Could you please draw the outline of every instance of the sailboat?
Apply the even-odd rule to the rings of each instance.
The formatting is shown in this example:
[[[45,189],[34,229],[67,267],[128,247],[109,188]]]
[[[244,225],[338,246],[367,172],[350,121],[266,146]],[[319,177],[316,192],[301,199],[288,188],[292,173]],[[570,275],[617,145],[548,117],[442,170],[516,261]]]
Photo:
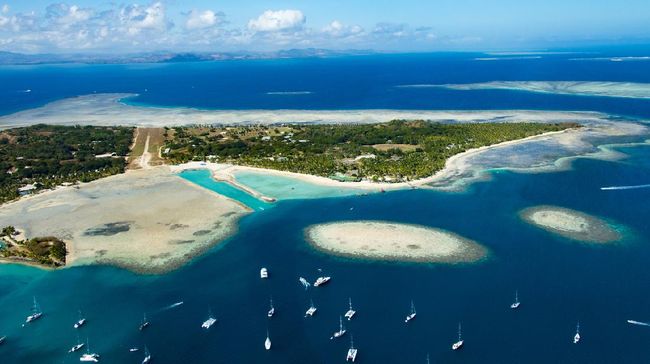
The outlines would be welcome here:
[[[90,353],[90,350],[88,340],[86,344],[87,352],[80,357],[80,361],[83,362],[99,362],[99,355],[95,353]]]
[[[152,358],[152,357],[146,346],[145,347],[145,356],[142,362],[142,364],[146,364],[151,362]]]
[[[139,326],[139,330],[141,331],[148,327],[150,324],[151,323],[147,320],[146,313],[143,315],[143,319],[141,325]]]
[[[347,353],[346,360],[346,361],[350,361],[355,362],[357,354],[358,354],[358,349],[354,348],[353,339],[352,334],[351,337],[351,345]]]
[[[520,302],[518,298],[518,291],[516,291],[515,294],[515,300],[510,306],[511,309],[515,309],[519,308],[520,304]]]
[[[267,268],[263,267],[260,270],[260,278],[264,279],[268,278],[268,272]]]
[[[317,309],[314,305],[312,300],[310,300],[310,306],[308,310],[306,311],[305,316],[306,318],[307,316],[311,317],[316,313]]]
[[[6,336],[2,336],[1,338],[0,336],[0,345],[4,343],[6,339]]]
[[[215,323],[216,323],[217,319],[215,318],[214,317],[211,310],[209,310],[209,318],[202,323],[201,327],[207,330],[208,329]]]
[[[580,327],[578,322],[576,329],[576,334],[574,335],[573,342],[575,344],[579,343],[579,342],[581,339],[580,332],[579,334]]]
[[[407,315],[405,319],[405,323],[407,323],[414,319],[416,316],[416,312],[413,301],[411,301],[411,309],[410,314]]]
[[[33,301],[32,314],[26,317],[26,323],[29,323],[34,321],[42,317],[43,313],[41,311],[40,307],[37,302],[35,297],[34,296]]]
[[[342,322],[342,318],[340,315],[340,322],[339,329],[336,333],[335,331],[332,337],[330,337],[330,340],[336,338],[342,337],[346,332],[346,330],[343,326]]]
[[[79,310],[79,320],[75,323],[73,327],[76,329],[80,328],[82,326],[86,323],[86,319],[82,316],[81,310]]]
[[[349,320],[351,320],[353,316],[354,316],[356,312],[352,307],[351,298],[349,298],[349,310],[345,313],[344,317],[345,317]]]
[[[452,345],[452,350],[457,350],[463,347],[464,341],[462,340],[461,331],[461,323],[459,323],[458,328],[458,341],[453,344]]]
[[[270,298],[270,308],[268,312],[267,313],[267,317],[271,318],[274,315],[275,311],[275,307],[274,309],[272,298]]]
[[[271,348],[271,342],[268,330],[267,331],[267,336],[265,340],[264,345],[266,350],[270,350]]]
[[[71,353],[77,351],[85,346],[85,344],[79,341],[79,339],[77,336],[77,344],[72,347],[68,352]]]

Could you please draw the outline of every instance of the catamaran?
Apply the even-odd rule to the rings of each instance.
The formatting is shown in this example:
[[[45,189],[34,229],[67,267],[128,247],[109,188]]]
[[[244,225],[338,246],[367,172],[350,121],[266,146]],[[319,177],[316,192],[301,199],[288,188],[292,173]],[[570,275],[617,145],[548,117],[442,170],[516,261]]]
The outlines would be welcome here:
[[[330,337],[330,340],[341,337],[346,333],[346,329],[343,326],[342,321],[342,317],[340,317],[340,322],[339,329],[338,331],[333,333],[332,337]]]
[[[317,309],[314,305],[312,300],[310,300],[310,306],[308,310],[306,311],[305,316],[306,318],[307,316],[311,317],[316,313]]]
[[[355,347],[354,349],[353,338],[351,334],[351,345],[347,353],[346,360],[346,361],[350,361],[355,362],[358,351]]]
[[[267,331],[267,336],[265,340],[264,345],[266,350],[270,350],[271,348],[271,342],[268,330]]]
[[[313,285],[314,287],[318,287],[327,283],[331,280],[331,277],[327,276],[320,276],[322,277],[318,277],[316,281],[315,281]]]
[[[414,319],[416,316],[416,312],[413,301],[411,301],[411,309],[410,313],[406,316],[405,321],[405,323],[407,323]]]
[[[151,362],[152,358],[151,354],[149,352],[147,347],[145,345],[145,356],[142,362],[142,364],[146,364]]]
[[[349,310],[345,313],[344,317],[348,318],[347,319],[347,320],[351,320],[353,316],[354,316],[356,312],[352,307],[351,298],[349,298]]]
[[[516,291],[515,294],[515,300],[510,306],[511,309],[515,309],[519,308],[520,304],[520,302],[518,298],[518,291]]]
[[[146,313],[143,315],[143,319],[142,322],[139,327],[140,332],[141,331],[148,327],[150,324],[151,323],[147,320]]]
[[[270,298],[270,308],[267,313],[267,317],[271,318],[274,315],[275,311],[275,307],[274,309],[272,298]]]
[[[263,280],[264,279],[268,278],[268,272],[267,268],[263,267],[264,268],[261,268],[260,272],[260,276]]]
[[[81,310],[79,310],[79,320],[75,323],[73,327],[76,329],[80,328],[82,326],[86,323],[86,319],[82,316]]]
[[[461,330],[461,323],[459,323],[458,328],[458,341],[452,344],[452,350],[457,350],[463,347],[464,343],[463,339],[462,341]]]
[[[40,307],[37,302],[35,297],[34,296],[33,301],[32,314],[26,317],[26,323],[29,323],[34,321],[42,317],[43,313],[41,311]]]
[[[207,330],[208,329],[214,324],[216,323],[217,319],[213,317],[211,310],[209,312],[209,318],[202,323],[201,327]]]
[[[581,337],[579,331],[580,327],[578,322],[576,329],[576,333],[573,338],[573,343],[576,344],[581,340]]]
[[[89,345],[87,340],[86,349],[87,347],[87,352],[80,357],[80,361],[83,362],[99,362],[99,354],[94,353],[90,353],[90,350]]]

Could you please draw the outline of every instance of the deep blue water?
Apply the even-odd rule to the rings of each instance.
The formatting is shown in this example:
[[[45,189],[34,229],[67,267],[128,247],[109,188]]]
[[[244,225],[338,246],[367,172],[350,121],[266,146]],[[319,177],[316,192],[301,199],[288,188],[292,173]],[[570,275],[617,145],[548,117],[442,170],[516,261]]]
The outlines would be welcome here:
[[[379,55],[317,59],[294,59],[163,64],[0,66],[0,115],[38,106],[51,101],[83,94],[113,92],[140,93],[131,102],[144,105],[177,106],[222,109],[516,109],[587,110],[639,117],[650,117],[650,100],[537,94],[525,92],[497,90],[460,91],[440,89],[420,89],[398,88],[394,86],[409,84],[473,83],[500,80],[561,80],[650,82],[650,62],[573,61],[577,57],[607,57],[601,53],[544,55],[539,59],[517,59],[494,61],[475,61],[476,57],[490,57],[483,54],[462,53],[452,54],[433,54]],[[312,93],[299,95],[268,95],[267,92],[284,92],[308,91]],[[609,56],[625,56],[619,52]]]

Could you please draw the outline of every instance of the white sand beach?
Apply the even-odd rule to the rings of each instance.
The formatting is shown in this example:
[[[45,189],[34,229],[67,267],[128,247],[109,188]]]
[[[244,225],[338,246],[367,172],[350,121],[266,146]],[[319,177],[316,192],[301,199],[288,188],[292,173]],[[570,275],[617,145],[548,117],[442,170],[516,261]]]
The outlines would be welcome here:
[[[525,221],[543,229],[578,241],[594,243],[609,243],[617,241],[621,239],[621,234],[617,231],[604,220],[600,218],[581,212],[565,208],[553,206],[535,206],[521,211],[521,216]]]
[[[145,273],[156,273],[168,271],[178,267],[205,250],[232,235],[236,230],[236,221],[250,210],[234,201],[188,182],[170,172],[168,167],[154,167],[150,169],[136,170],[73,187],[67,187],[29,197],[3,206],[0,212],[0,226],[13,225],[22,230],[30,237],[43,236],[54,236],[65,240],[69,253],[67,260],[68,266],[88,264],[110,264]]]
[[[438,229],[422,226],[379,221],[345,221],[309,226],[305,231],[307,239],[314,248],[324,252],[342,256],[389,261],[399,261],[445,263],[466,263],[475,262],[487,256],[487,249],[476,243],[453,233]]]

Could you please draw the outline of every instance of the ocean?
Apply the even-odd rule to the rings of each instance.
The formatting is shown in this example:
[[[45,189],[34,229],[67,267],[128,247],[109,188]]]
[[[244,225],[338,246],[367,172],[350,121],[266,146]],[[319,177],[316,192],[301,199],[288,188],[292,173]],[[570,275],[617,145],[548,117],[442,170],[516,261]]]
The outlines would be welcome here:
[[[237,234],[176,271],[161,275],[140,275],[109,266],[89,266],[50,271],[16,265],[0,264],[0,335],[8,338],[0,347],[0,363],[78,363],[78,355],[66,351],[81,339],[107,363],[141,363],[145,345],[152,354],[154,363],[343,363],[352,334],[360,363],[425,363],[428,353],[434,363],[639,363],[650,359],[650,328],[626,323],[627,319],[650,322],[649,263],[650,259],[650,189],[602,191],[603,186],[641,185],[650,183],[650,146],[644,144],[617,146],[628,157],[618,161],[576,159],[569,170],[547,173],[519,173],[497,169],[489,171],[489,177],[457,192],[411,190],[373,194],[282,200],[269,207],[218,183],[207,183],[201,172],[183,176],[190,181],[250,204],[256,211],[241,220]],[[94,92],[140,92],[131,102],[147,105],[217,108],[268,108],[537,109],[592,110],[638,118],[650,116],[650,100],[535,94],[511,91],[469,91],[397,89],[398,84],[481,82],[508,79],[531,80],[569,79],[650,82],[650,62],[569,62],[570,55],[554,55],[532,60],[472,61],[473,55],[446,55],[394,55],[316,59],[154,65],[58,66],[0,67],[0,111],[5,114],[66,97]],[[312,224],[357,219],[394,221],[446,229],[484,245],[490,252],[485,260],[475,264],[390,263],[334,257],[313,250],[305,240],[304,229]],[[561,206],[605,218],[623,232],[624,239],[616,244],[596,246],[560,237],[525,223],[518,214],[522,209],[539,205]],[[358,316],[345,323],[349,334],[338,340],[329,340],[351,297]],[[302,276],[313,282],[322,272],[333,277],[327,286],[305,290],[297,278]],[[35,295],[44,313],[43,319],[22,327]],[[459,321],[463,328],[464,349],[452,352]],[[208,332],[200,327],[211,311],[219,320]],[[72,327],[81,309],[89,322],[78,331]],[[403,324],[413,299],[418,317],[407,325]],[[319,310],[313,318],[303,318],[311,299]],[[142,332],[137,329],[145,312],[152,325]],[[574,346],[572,340],[578,321],[583,341]],[[277,313],[271,320],[266,316],[271,296]],[[311,94],[266,95],[270,92],[307,91]],[[517,289],[522,307],[509,309]],[[263,350],[268,329],[273,344],[272,351]],[[268,267],[270,279],[260,280],[259,268]],[[268,185],[285,182],[269,177]],[[260,176],[244,175],[254,181]]]

